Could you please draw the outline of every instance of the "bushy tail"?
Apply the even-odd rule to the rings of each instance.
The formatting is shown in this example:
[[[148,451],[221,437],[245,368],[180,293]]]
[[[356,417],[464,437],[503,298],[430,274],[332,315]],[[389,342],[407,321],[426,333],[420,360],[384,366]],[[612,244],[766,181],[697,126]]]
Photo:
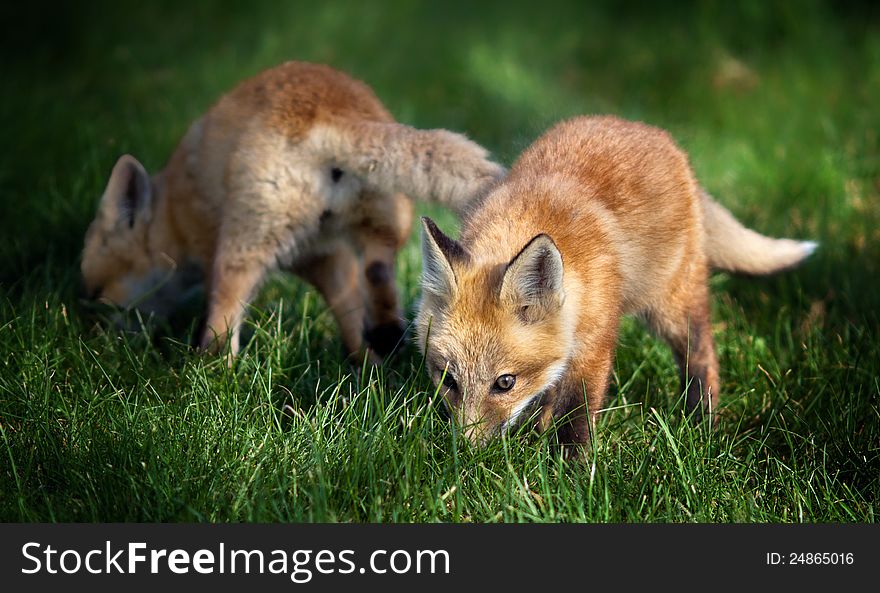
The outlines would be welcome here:
[[[796,266],[815,251],[818,246],[817,242],[770,238],[745,227],[726,209],[715,201],[708,193],[702,192],[706,249],[711,266],[734,272],[758,275],[775,273]]]
[[[366,121],[337,120],[316,127],[310,135],[317,145],[319,152],[338,163],[341,168],[350,170],[369,184],[383,191],[404,193],[415,199],[439,203],[461,213],[474,200],[480,196],[497,180],[505,175],[505,169],[488,158],[488,151],[460,134],[442,129],[422,130],[401,124]]]

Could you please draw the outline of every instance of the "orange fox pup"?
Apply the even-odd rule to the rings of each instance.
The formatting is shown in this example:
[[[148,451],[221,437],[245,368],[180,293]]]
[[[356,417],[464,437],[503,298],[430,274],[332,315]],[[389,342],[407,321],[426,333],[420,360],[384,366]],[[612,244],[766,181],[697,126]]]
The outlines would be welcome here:
[[[711,334],[707,277],[711,267],[750,274],[769,274],[797,265],[815,249],[816,243],[766,237],[744,227],[699,187],[685,155],[662,129],[610,117],[578,117],[556,125],[524,152],[504,179],[465,218],[459,241],[446,237],[430,219],[424,218],[422,298],[415,328],[431,377],[470,441],[481,444],[533,417],[540,431],[556,425],[561,443],[586,444],[606,395],[621,315],[634,314],[670,345],[678,363],[687,410],[699,419],[705,411],[713,415],[719,398],[719,371]]]
[[[400,340],[402,323],[394,277],[395,255],[411,232],[412,206],[408,196],[438,202],[460,211],[482,187],[504,174],[502,167],[490,161],[486,150],[461,135],[445,130],[418,130],[395,122],[368,86],[326,66],[289,61],[241,83],[192,124],[162,171],[150,176],[136,159],[126,154],[116,163],[85,241],[81,270],[89,296],[123,307],[167,315],[185,289],[188,269],[199,269],[206,284],[208,311],[200,347],[215,350],[228,346],[231,356],[238,352],[240,327],[248,304],[268,270],[279,268],[299,274],[322,293],[338,323],[347,352],[379,361]]]

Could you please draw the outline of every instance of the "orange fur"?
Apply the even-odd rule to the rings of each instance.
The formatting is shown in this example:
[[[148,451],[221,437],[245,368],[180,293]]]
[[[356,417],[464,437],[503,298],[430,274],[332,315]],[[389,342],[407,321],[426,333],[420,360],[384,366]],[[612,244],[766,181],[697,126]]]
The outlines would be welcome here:
[[[765,242],[769,257],[796,244],[798,257],[763,261],[752,267],[768,273],[781,263],[792,265],[807,255],[811,245],[766,238],[744,228],[700,189],[686,157],[665,131],[612,117],[579,117],[558,124],[526,150],[501,182],[466,217],[459,242],[451,240],[426,219],[423,236],[423,296],[417,320],[418,343],[425,352],[429,371],[437,385],[445,378],[444,396],[473,441],[482,443],[536,412],[539,427],[546,428],[557,421],[563,442],[584,443],[604,403],[621,315],[636,314],[671,345],[680,368],[688,410],[699,414],[717,407],[719,392],[718,367],[711,334],[707,278],[711,261],[738,261],[736,248],[707,239],[717,230],[706,225],[723,224],[728,235],[747,231]],[[499,389],[498,376],[513,375],[516,383],[509,390]]]
[[[115,166],[97,214],[86,236],[81,266],[85,284],[92,295],[124,307],[137,307],[166,314],[180,295],[179,270],[192,264],[201,269],[207,282],[208,312],[201,347],[217,349],[228,342],[232,356],[237,352],[239,330],[247,305],[268,270],[278,267],[300,274],[320,290],[338,320],[345,348],[354,355],[368,354],[374,361],[394,347],[401,335],[402,320],[394,283],[394,259],[411,229],[412,205],[406,195],[439,202],[459,210],[504,172],[478,144],[447,130],[418,130],[396,123],[366,85],[326,66],[289,61],[241,83],[192,124],[163,170],[150,178],[134,157],[123,156]]]

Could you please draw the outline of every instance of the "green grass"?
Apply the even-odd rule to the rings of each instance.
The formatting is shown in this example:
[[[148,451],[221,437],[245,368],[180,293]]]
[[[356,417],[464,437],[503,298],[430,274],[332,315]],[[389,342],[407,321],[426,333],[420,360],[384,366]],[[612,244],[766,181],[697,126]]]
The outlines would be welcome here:
[[[4,8],[0,176],[0,517],[7,521],[529,521],[874,522],[880,489],[880,115],[880,31],[876,9],[854,3],[707,2],[662,8],[652,3],[533,4],[409,3],[322,3],[104,3],[62,8]],[[355,369],[343,363],[332,317],[313,291],[293,278],[274,278],[261,293],[249,324],[250,339],[234,369],[186,348],[194,327],[184,315],[173,321],[175,330],[118,334],[82,309],[77,300],[78,252],[108,171],[121,152],[133,152],[152,170],[159,169],[190,122],[236,81],[289,58],[329,63],[368,82],[395,115],[407,124],[463,130],[508,163],[553,121],[577,113],[613,113],[663,126],[688,150],[701,182],[747,224],[766,233],[817,239],[822,249],[801,269],[774,278],[715,276],[712,280],[715,333],[722,369],[724,418],[712,433],[683,422],[676,373],[669,351],[629,320],[623,325],[608,413],[603,414],[592,455],[583,465],[562,462],[553,443],[525,434],[478,452],[465,445],[448,422],[411,345],[381,369]],[[398,278],[410,316],[420,265],[415,234],[400,258]],[[451,228],[451,215],[424,208]]]

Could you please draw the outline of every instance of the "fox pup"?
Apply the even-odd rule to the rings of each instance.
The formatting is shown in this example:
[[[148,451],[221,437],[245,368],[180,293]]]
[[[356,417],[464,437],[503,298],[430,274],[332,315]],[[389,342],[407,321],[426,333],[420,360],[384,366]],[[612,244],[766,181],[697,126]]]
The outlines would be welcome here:
[[[280,268],[298,274],[319,289],[336,319],[346,351],[377,361],[396,345],[403,332],[394,278],[395,255],[409,235],[412,222],[411,197],[435,201],[460,211],[482,186],[504,174],[503,168],[488,159],[488,151],[461,135],[445,130],[419,130],[397,123],[366,85],[324,65],[288,62],[242,82],[191,125],[163,170],[151,177],[133,156],[123,155],[114,167],[94,219],[86,234],[81,266],[85,289],[92,298],[166,315],[186,286],[190,269],[199,270],[206,284],[208,311],[200,347],[218,350],[227,343],[232,357],[239,349],[239,332],[246,307],[269,269]]]
[[[621,315],[634,313],[671,346],[679,368],[687,409],[697,417],[715,411],[719,395],[719,371],[711,334],[707,280],[710,267],[751,274],[770,274],[796,265],[815,249],[816,243],[767,238],[743,226],[700,188],[684,153],[663,130],[613,117],[578,117],[556,125],[526,150],[507,174],[464,219],[460,240],[448,238],[428,218],[422,218],[422,297],[416,321],[417,338],[431,376],[471,442],[482,444],[535,414],[539,430],[556,425],[560,439],[575,456],[580,445],[587,442],[606,393]]]

